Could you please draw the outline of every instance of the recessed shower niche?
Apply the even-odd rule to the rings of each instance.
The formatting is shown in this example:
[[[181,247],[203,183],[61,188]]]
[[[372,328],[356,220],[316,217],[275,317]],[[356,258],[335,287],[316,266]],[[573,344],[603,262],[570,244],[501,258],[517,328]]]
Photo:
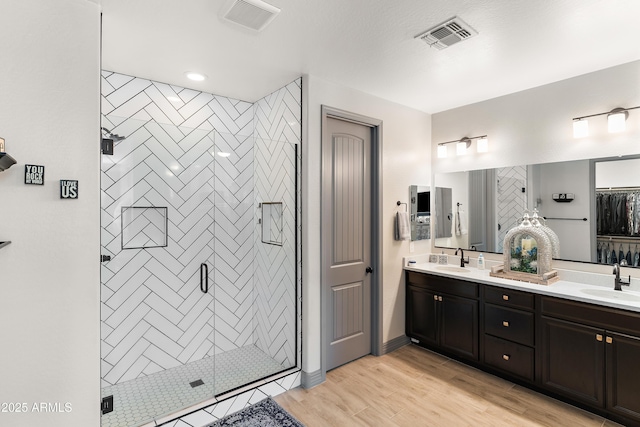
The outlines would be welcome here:
[[[166,247],[168,241],[167,230],[168,224],[167,207],[140,207],[130,206],[128,207],[123,207],[121,213],[121,223],[122,249],[139,249],[159,247]]]
[[[283,202],[262,202],[259,206],[261,209],[261,228],[262,242],[264,243],[281,246],[282,244],[283,225],[282,221],[283,217]]]
[[[261,386],[271,380],[268,390],[285,390],[299,384],[300,349],[299,336],[300,276],[298,268],[299,246],[299,161],[301,83],[300,79],[254,104],[104,71],[102,76],[103,102],[102,126],[125,138],[113,142],[113,155],[101,155],[102,254],[106,256],[101,268],[102,366],[102,396],[113,396],[113,411],[102,415],[102,427],[137,426],[155,421],[159,424],[216,402],[250,385]],[[280,207],[269,212],[268,240],[277,244],[262,244],[264,214],[257,204],[264,200],[277,200]],[[283,381],[287,374],[298,380]]]

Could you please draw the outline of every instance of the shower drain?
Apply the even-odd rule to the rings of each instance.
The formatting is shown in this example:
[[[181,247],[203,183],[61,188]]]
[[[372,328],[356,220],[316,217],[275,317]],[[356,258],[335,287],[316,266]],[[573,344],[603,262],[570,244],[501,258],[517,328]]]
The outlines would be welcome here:
[[[191,387],[194,388],[202,385],[205,383],[200,379],[195,381],[194,381],[190,383]]]

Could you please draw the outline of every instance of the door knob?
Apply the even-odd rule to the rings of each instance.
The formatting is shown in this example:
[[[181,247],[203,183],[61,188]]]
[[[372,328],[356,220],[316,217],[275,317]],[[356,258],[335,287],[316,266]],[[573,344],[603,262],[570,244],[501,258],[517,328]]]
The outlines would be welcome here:
[[[369,266],[367,266],[365,272],[368,274],[373,273],[373,269]]]

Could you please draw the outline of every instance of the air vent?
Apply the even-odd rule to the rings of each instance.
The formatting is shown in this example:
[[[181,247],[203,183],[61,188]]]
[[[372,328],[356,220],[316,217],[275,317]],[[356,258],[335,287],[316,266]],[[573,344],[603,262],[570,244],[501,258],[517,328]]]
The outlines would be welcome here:
[[[430,46],[442,50],[459,42],[470,38],[478,34],[478,33],[458,17],[454,17],[434,27],[415,37],[421,39]]]
[[[273,6],[260,0],[235,0],[225,14],[223,15],[224,19],[255,31],[261,31],[274,19],[281,10]]]

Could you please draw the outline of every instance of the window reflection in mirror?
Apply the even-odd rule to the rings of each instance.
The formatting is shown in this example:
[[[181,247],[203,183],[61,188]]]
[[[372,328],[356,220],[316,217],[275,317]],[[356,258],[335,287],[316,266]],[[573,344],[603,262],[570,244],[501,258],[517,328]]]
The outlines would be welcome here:
[[[616,259],[619,263],[622,252],[624,261],[633,266],[636,257],[640,263],[640,173],[640,155],[610,158],[591,159],[470,171],[436,174],[434,184],[436,195],[432,213],[435,246],[454,249],[460,247],[490,253],[502,253],[504,237],[509,230],[516,225],[525,210],[539,209],[539,215],[546,218],[546,225],[556,232],[560,241],[560,260],[607,263],[607,248],[610,260],[615,247]],[[596,228],[598,221],[602,225],[602,213],[598,216],[596,211],[598,195],[607,191],[637,195],[626,199],[638,200],[637,233],[627,225],[625,234],[618,228],[614,232]],[[569,202],[555,201],[553,195],[559,193],[573,193],[574,199]],[[451,201],[438,197],[438,188],[451,188]],[[622,200],[619,196],[616,200],[622,207]],[[446,211],[443,217],[436,214],[441,211]],[[459,210],[459,224],[455,224]],[[627,223],[634,219],[627,216]]]

